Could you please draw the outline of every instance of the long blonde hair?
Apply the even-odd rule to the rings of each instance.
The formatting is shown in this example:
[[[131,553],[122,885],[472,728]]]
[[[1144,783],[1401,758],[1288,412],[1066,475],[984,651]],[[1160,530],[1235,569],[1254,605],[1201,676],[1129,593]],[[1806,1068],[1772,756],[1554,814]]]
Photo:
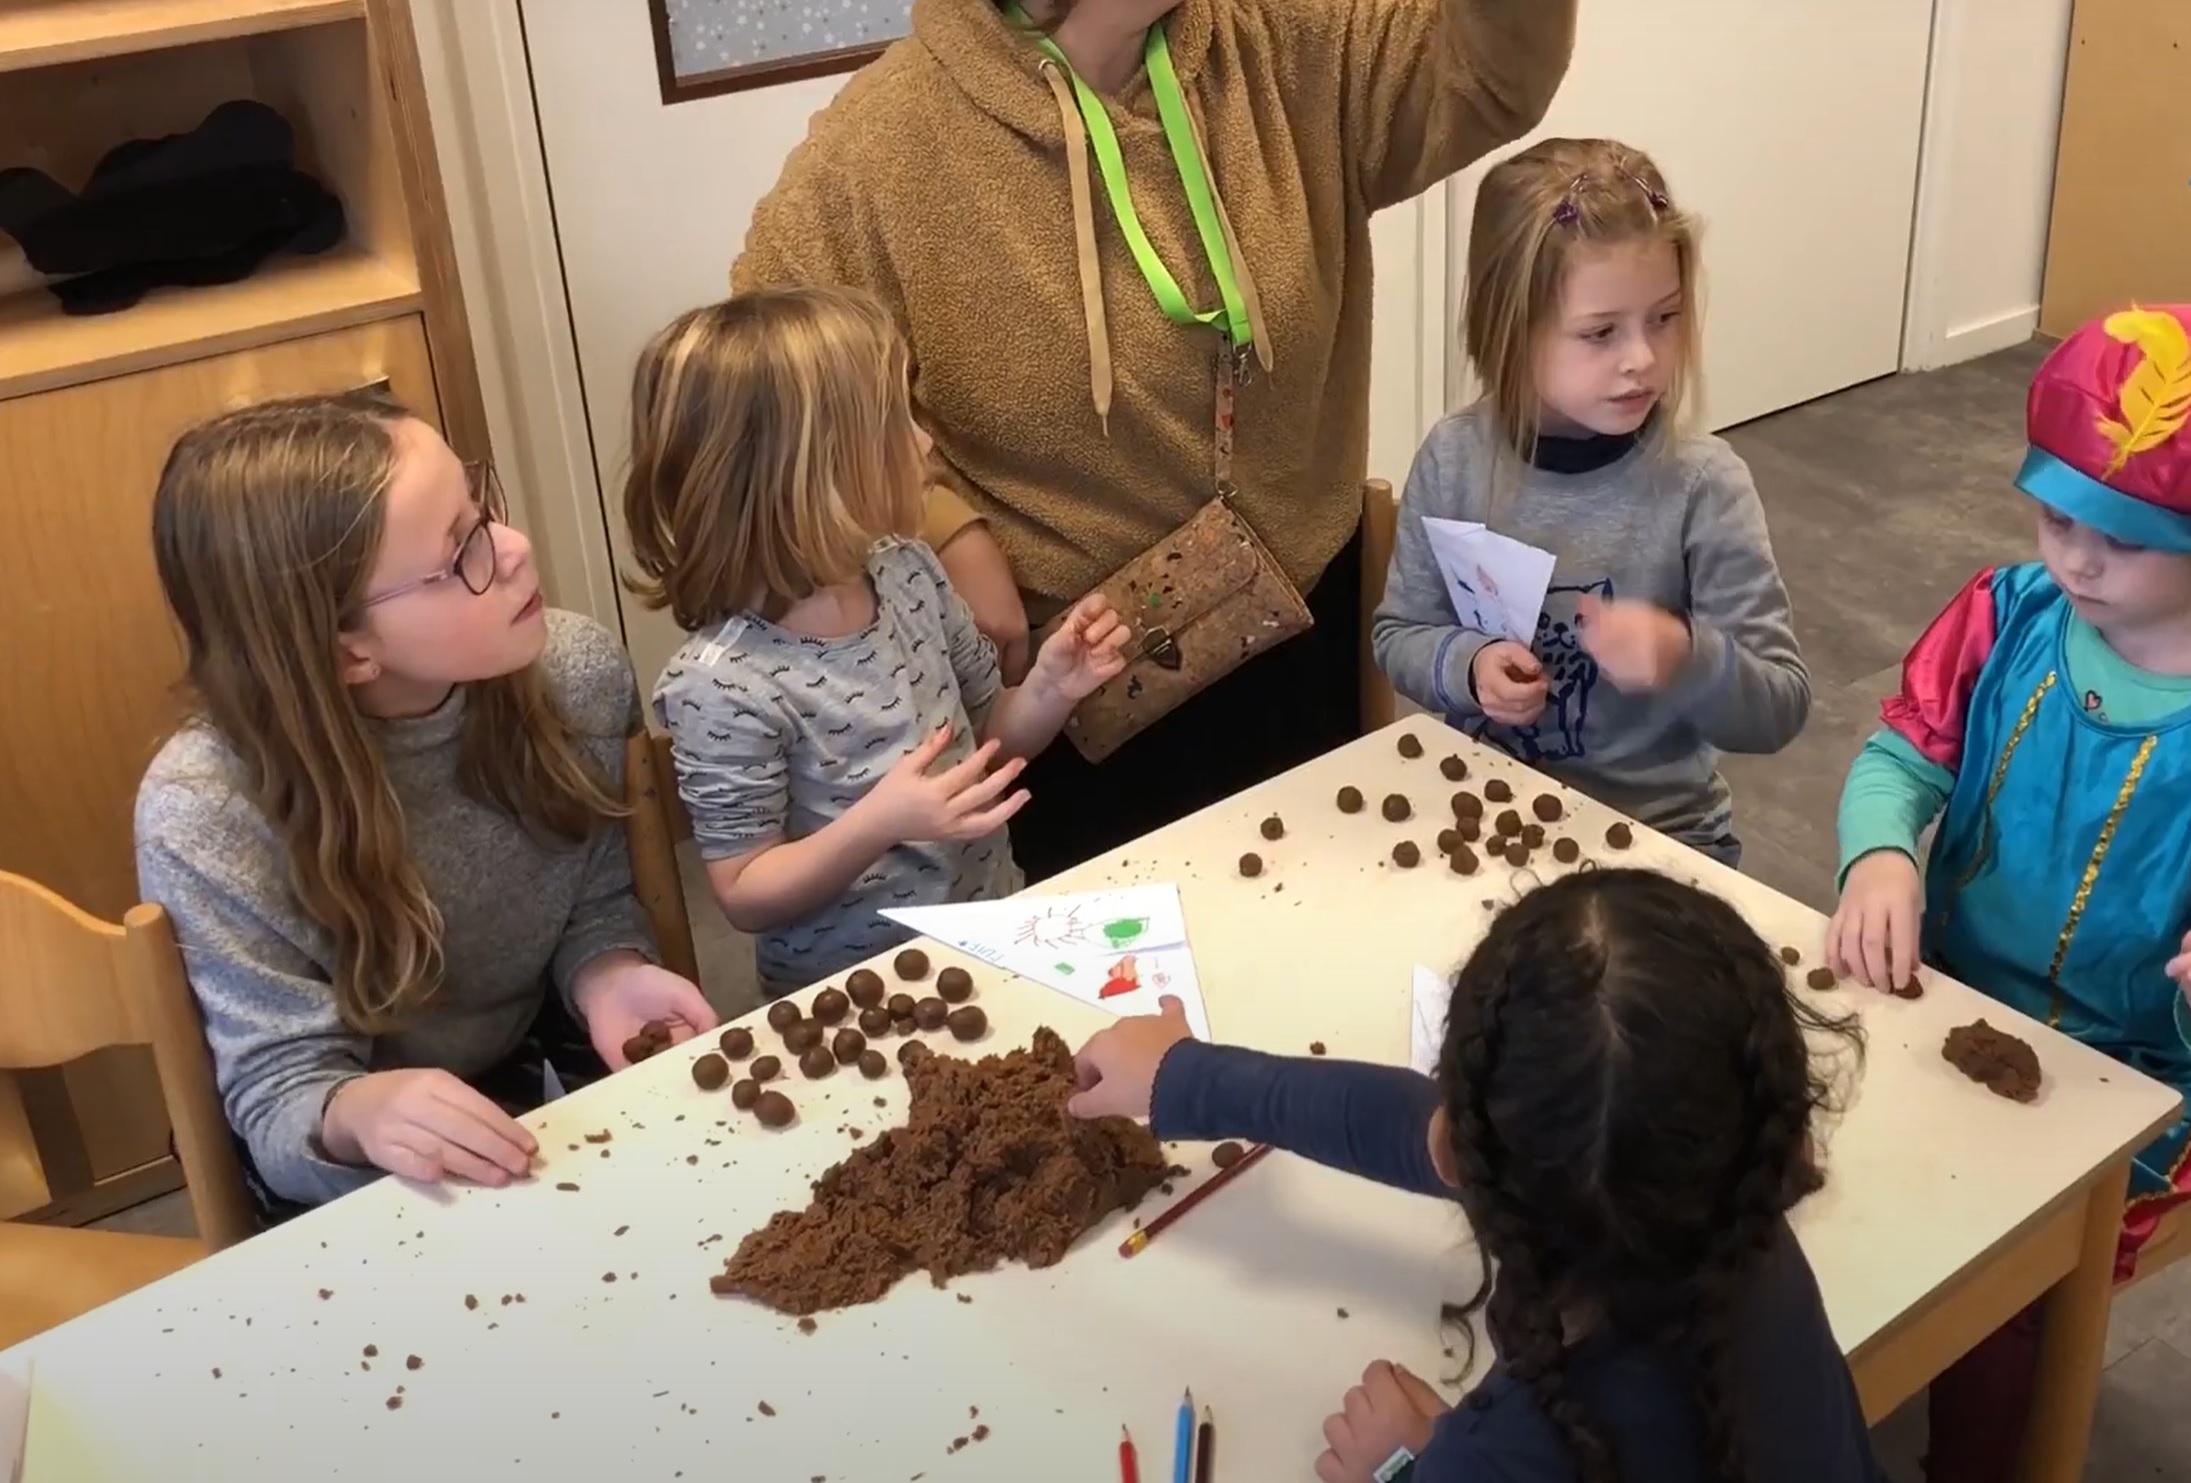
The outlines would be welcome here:
[[[1679,352],[1652,436],[1661,438],[1684,426],[1700,393],[1698,222],[1675,205],[1659,167],[1641,151],[1608,139],[1547,139],[1503,161],[1487,172],[1476,197],[1468,258],[1463,337],[1465,350],[1513,452],[1525,460],[1534,453],[1541,417],[1535,371],[1544,331],[1557,321],[1564,279],[1576,247],[1664,240],[1675,249],[1683,299]]]
[[[630,463],[623,504],[638,574],[626,584],[651,607],[666,607],[689,633],[748,609],[771,616],[820,588],[856,578],[878,538],[917,532],[926,477],[908,398],[909,352],[885,310],[868,295],[835,287],[755,291],[684,313],[653,337],[640,354],[633,381]]]
[[[240,758],[246,792],[286,845],[289,884],[305,911],[332,934],[337,948],[333,987],[343,1021],[360,1032],[379,1033],[399,1024],[436,992],[443,974],[443,920],[418,870],[383,755],[341,676],[342,639],[362,618],[364,592],[382,540],[385,495],[398,459],[393,427],[410,413],[371,394],[268,402],[227,414],[183,434],[166,460],[153,505],[153,544],[165,597],[183,633],[196,722],[209,725]],[[577,842],[623,810],[582,752],[537,666],[467,685],[458,778],[466,795],[515,816],[536,833]]]

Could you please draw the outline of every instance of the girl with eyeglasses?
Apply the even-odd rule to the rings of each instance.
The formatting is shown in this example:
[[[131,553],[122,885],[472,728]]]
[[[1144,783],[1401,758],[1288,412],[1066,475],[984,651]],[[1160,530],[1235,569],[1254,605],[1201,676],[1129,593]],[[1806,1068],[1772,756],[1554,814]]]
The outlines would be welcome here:
[[[428,424],[382,398],[352,395],[265,403],[188,431],[170,453],[155,496],[152,533],[160,580],[184,641],[192,712],[156,756],[139,788],[134,826],[141,893],[170,912],[205,1019],[225,1106],[269,1219],[336,1197],[384,1173],[500,1186],[528,1172],[537,1145],[515,1118],[554,1091],[623,1065],[622,1045],[647,1021],[666,1020],[679,1040],[716,1023],[696,986],[658,966],[650,925],[634,894],[621,821],[623,745],[639,720],[633,675],[618,639],[586,618],[545,608],[527,539],[506,524],[492,471],[463,464]]]

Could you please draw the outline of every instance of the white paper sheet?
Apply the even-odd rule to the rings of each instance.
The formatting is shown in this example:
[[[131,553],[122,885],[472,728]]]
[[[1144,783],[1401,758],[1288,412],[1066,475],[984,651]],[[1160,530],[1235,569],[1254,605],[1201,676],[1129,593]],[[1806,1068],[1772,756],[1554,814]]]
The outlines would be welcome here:
[[[33,1361],[26,1356],[0,1362],[0,1483],[23,1483],[27,1451]]]
[[[1425,1075],[1434,1074],[1446,1031],[1452,988],[1448,976],[1418,965],[1412,972],[1410,1044],[1410,1067]]]
[[[1556,562],[1552,554],[1490,530],[1480,523],[1425,517],[1423,525],[1459,622],[1465,627],[1503,637],[1526,646],[1531,646]]]
[[[991,964],[1118,1015],[1155,1014],[1165,995],[1182,999],[1188,1021],[1198,1038],[1212,1038],[1176,885],[1147,885],[1104,891],[1049,896],[1025,894],[1001,901],[884,910],[883,916]]]

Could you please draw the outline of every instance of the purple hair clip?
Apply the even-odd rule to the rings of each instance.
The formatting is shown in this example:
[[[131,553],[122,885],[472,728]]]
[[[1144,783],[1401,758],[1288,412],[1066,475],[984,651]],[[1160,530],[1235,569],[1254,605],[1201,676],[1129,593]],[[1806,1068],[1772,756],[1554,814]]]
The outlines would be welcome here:
[[[1555,209],[1553,220],[1561,228],[1572,228],[1578,224],[1581,214],[1579,200],[1581,194],[1591,183],[1590,176],[1583,174],[1574,178],[1564,196]],[[1670,200],[1664,192],[1654,187],[1640,175],[1628,171],[1627,177],[1643,194],[1655,213],[1663,214],[1670,209]]]

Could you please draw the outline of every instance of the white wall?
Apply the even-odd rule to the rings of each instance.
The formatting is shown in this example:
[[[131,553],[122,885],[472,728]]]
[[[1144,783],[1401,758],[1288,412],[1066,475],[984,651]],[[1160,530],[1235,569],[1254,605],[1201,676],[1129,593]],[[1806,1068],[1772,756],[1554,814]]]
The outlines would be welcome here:
[[[2024,342],[2037,327],[2073,0],[1938,0],[1920,188],[1918,237],[1913,256],[1903,364],[1913,370],[1942,366]]]

